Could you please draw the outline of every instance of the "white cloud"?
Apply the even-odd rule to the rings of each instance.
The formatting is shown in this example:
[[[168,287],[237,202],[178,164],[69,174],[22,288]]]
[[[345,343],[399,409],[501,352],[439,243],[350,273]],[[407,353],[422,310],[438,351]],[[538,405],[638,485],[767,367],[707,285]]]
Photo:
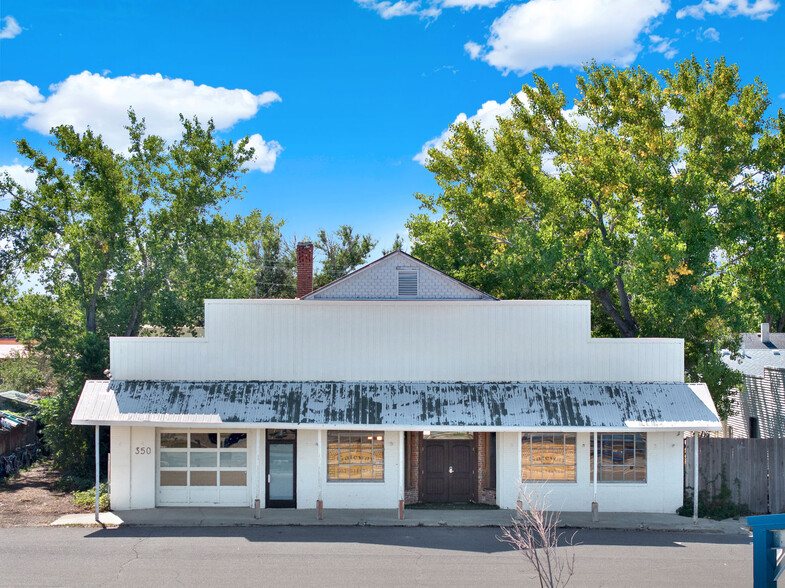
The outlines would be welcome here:
[[[421,18],[434,18],[438,17],[441,11],[435,7],[430,7],[422,8],[419,1],[408,2],[404,0],[399,0],[395,2],[371,0],[354,0],[363,7],[377,12],[383,19],[389,19],[402,16],[418,15]]]
[[[179,138],[182,128],[178,118],[181,113],[188,118],[196,116],[204,122],[212,118],[218,130],[227,130],[239,121],[249,119],[256,115],[260,108],[281,100],[277,93],[269,91],[258,95],[244,89],[229,89],[196,84],[189,80],[166,78],[159,74],[110,78],[84,71],[50,87],[50,95],[43,99],[35,86],[22,82],[0,82],[0,99],[5,95],[17,98],[5,116],[26,116],[25,126],[46,135],[52,127],[68,123],[81,132],[89,128],[102,135],[107,144],[117,149],[125,149],[127,145],[127,110],[132,106],[139,117],[145,117],[148,131],[169,140]]]
[[[0,82],[0,117],[15,117],[27,115],[33,113],[40,105],[44,100],[37,87],[23,80],[16,81],[4,81]]]
[[[457,7],[466,10],[477,7],[481,8],[484,7],[493,7],[502,0],[442,0],[440,3],[442,7],[447,8]]]
[[[260,134],[254,134],[249,137],[248,147],[254,148],[254,158],[245,165],[250,169],[254,169],[262,171],[264,173],[270,173],[273,169],[278,156],[284,148],[276,141],[265,141]]]
[[[0,20],[0,22],[4,23],[0,29],[0,39],[12,39],[17,36],[22,32],[22,28],[14,17],[10,16],[7,16]]]
[[[713,16],[717,15],[722,16],[726,15],[731,17],[740,16],[745,16],[753,19],[766,20],[779,8],[779,3],[773,0],[703,0],[699,4],[691,5],[679,10],[676,15],[679,19],[689,16],[694,18],[702,19],[707,15]]]
[[[591,59],[616,62],[620,65],[628,65],[634,60],[641,48],[637,41],[640,34],[659,16],[669,9],[668,0],[530,0],[529,2],[511,7],[491,25],[487,47],[476,55],[491,65],[507,73],[512,71],[522,75],[541,67],[577,66]]]
[[[28,172],[27,167],[17,164],[10,165],[4,165],[0,166],[0,177],[7,175],[13,180],[24,188],[30,190],[36,189],[35,182],[37,175],[35,172]]]
[[[678,50],[672,47],[671,44],[677,40],[673,38],[667,38],[654,35],[650,35],[649,39],[652,44],[650,48],[651,52],[661,53],[668,59],[672,59],[678,52]]]
[[[384,19],[389,19],[402,16],[417,16],[422,19],[436,19],[441,13],[443,8],[459,8],[465,11],[474,8],[493,7],[502,0],[433,0],[425,5],[419,0],[408,1],[404,0],[393,1],[385,0],[355,0],[356,3],[365,8],[375,11]]]
[[[716,42],[719,42],[720,38],[720,34],[715,28],[711,27],[704,30],[699,28],[698,40],[703,40],[705,39]]]
[[[785,93],[783,93],[778,96],[779,99],[785,100]]]
[[[472,41],[468,41],[464,46],[464,48],[471,58],[472,59],[476,59],[482,51],[482,46]]]

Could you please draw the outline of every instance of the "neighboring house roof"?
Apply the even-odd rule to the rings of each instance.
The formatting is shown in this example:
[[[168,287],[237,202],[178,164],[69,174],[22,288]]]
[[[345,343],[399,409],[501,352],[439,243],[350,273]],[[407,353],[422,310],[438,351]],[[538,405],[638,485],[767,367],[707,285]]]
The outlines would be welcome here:
[[[326,299],[355,300],[441,299],[446,300],[466,299],[475,300],[496,300],[493,296],[487,294],[452,277],[400,250],[396,250],[302,297],[302,300],[322,300]],[[415,296],[403,297],[398,295],[397,274],[399,270],[417,270],[421,272],[418,281],[419,290]]]
[[[191,426],[237,426],[241,423],[281,427],[410,430],[452,429],[493,430],[549,429],[558,430],[718,430],[722,427],[705,384],[663,383],[569,383],[521,382],[499,383],[435,382],[392,383],[384,382],[142,381],[87,381],[73,417],[73,424],[96,425]]]
[[[11,358],[12,352],[16,352],[20,354],[25,354],[25,347],[23,344],[19,344],[15,339],[7,338],[0,338],[0,359]]]
[[[742,333],[742,349],[748,349],[755,350],[760,349],[777,350],[785,350],[785,333],[770,333],[769,336],[770,341],[766,342],[762,342],[760,333]]]
[[[727,366],[747,376],[764,377],[764,367],[785,368],[785,350],[758,348],[753,349],[745,348],[739,353],[737,358],[733,358],[729,351],[723,351],[722,360]]]

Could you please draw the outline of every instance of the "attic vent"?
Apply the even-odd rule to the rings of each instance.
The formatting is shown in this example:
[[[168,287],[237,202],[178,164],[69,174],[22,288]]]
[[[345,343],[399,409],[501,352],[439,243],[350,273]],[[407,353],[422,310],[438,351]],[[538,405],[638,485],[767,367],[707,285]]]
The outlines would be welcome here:
[[[398,271],[398,296],[403,297],[416,297],[418,293],[418,271]]]

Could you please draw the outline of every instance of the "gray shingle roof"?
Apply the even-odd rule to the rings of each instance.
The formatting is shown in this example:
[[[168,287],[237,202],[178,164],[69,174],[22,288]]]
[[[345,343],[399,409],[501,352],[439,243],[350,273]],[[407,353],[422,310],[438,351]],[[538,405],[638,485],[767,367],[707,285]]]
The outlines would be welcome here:
[[[396,430],[461,429],[484,430],[513,430],[549,428],[557,430],[594,429],[624,429],[719,430],[720,423],[705,384],[661,383],[561,383],[521,382],[499,383],[426,382],[418,383],[372,382],[274,382],[252,381],[190,382],[182,381],[87,381],[73,417],[73,424],[175,426],[286,425],[305,428],[383,428]]]
[[[785,333],[769,333],[770,341],[766,343],[762,343],[760,333],[742,333],[742,348],[747,349],[778,349],[782,350],[785,349]]]
[[[746,375],[762,377],[764,374],[764,367],[772,367],[785,368],[785,350],[771,349],[755,349],[745,348],[739,355],[738,359],[733,359],[727,351],[723,351],[722,361],[729,367]]]

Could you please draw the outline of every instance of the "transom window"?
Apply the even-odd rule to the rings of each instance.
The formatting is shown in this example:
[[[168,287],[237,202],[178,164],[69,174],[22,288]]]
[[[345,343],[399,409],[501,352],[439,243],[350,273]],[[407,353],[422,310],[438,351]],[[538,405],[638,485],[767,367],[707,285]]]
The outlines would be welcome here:
[[[171,432],[161,432],[160,437],[159,466],[161,486],[222,487],[247,485],[247,433]]]
[[[646,433],[630,433],[618,434],[600,433],[598,441],[600,458],[598,464],[598,482],[646,482],[646,464],[647,460]],[[590,453],[590,479],[593,480],[594,457],[594,439],[592,435]]]
[[[336,481],[379,482],[384,481],[384,435],[380,432],[355,432],[327,431],[327,481]]]
[[[576,481],[576,435],[572,433],[523,433],[521,451],[521,475],[523,481]]]

